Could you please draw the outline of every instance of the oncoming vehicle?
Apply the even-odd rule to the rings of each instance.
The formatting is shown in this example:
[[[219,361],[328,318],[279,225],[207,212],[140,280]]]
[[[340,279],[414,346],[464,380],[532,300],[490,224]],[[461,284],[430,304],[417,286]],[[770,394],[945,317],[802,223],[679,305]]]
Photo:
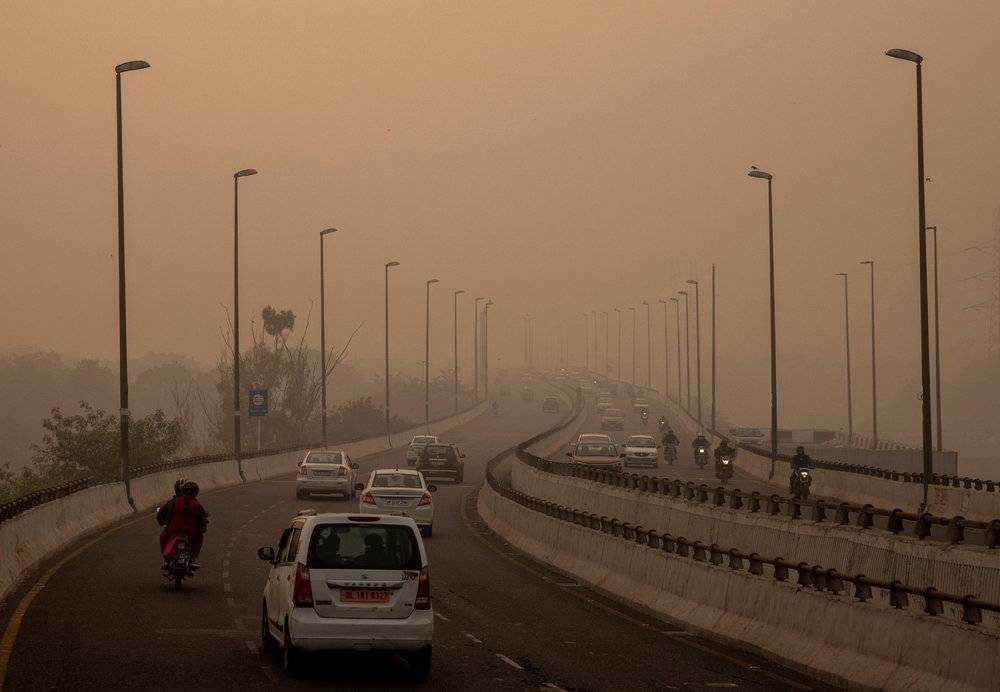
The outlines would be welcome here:
[[[357,481],[358,464],[352,462],[346,452],[329,450],[310,450],[299,464],[296,480],[296,498],[305,499],[314,493],[339,494],[351,500],[355,494],[354,488]]]
[[[372,472],[366,485],[359,483],[354,487],[361,492],[358,511],[362,513],[398,516],[412,517],[424,536],[431,536],[433,531],[434,506],[431,493],[437,490],[436,486],[427,484],[422,472],[411,470],[378,469]]]
[[[559,412],[560,408],[560,404],[558,398],[554,396],[547,396],[543,402],[542,408],[543,412]]]
[[[427,444],[439,444],[438,437],[431,435],[419,435],[412,438],[411,442],[408,447],[406,453],[406,458],[409,465],[414,465],[417,461],[420,452]]]
[[[640,411],[644,410],[649,411],[650,405],[647,399],[640,397],[638,397],[633,400],[632,407],[634,411]]]
[[[421,451],[416,464],[417,470],[423,472],[426,478],[431,476],[451,478],[457,483],[462,483],[464,479],[464,461],[465,455],[455,445],[440,443],[426,445]]]
[[[579,442],[571,452],[567,452],[567,456],[575,463],[586,464],[594,467],[619,471],[622,469],[622,460],[614,444],[606,442]]]
[[[268,653],[281,653],[283,670],[293,677],[301,671],[304,652],[342,650],[350,651],[385,650],[399,652],[409,663],[412,678],[425,681],[430,673],[433,630],[433,617],[427,556],[417,525],[408,517],[322,513],[307,510],[294,517],[282,533],[277,549],[262,546],[258,551],[259,558],[271,564],[262,596],[261,619],[261,649]]]
[[[643,435],[632,435],[626,440],[623,451],[624,463],[625,466],[647,466],[655,468],[658,464],[659,449],[656,441],[654,437]]]
[[[570,448],[585,442],[598,442],[612,444],[613,442],[609,435],[602,433],[580,433],[575,443],[571,443]]]
[[[763,432],[760,428],[750,427],[732,427],[729,431],[729,437],[738,445],[746,445],[756,447],[763,447],[766,442],[766,438]]]
[[[614,407],[606,409],[603,413],[601,420],[601,430],[623,430],[625,422],[624,412],[620,409]]]
[[[598,412],[602,412],[615,406],[613,399],[609,396],[599,396],[596,403],[595,407]]]

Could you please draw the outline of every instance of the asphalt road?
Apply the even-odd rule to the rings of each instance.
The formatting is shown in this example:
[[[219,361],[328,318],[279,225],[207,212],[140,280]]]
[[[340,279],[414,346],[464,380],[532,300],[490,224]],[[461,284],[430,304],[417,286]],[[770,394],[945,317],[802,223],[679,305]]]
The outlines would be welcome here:
[[[321,511],[347,511],[357,504],[340,500],[295,500],[292,476],[205,493],[203,499],[212,517],[199,575],[176,593],[160,578],[156,523],[150,513],[118,526],[56,571],[26,611],[14,646],[4,690],[117,690],[183,686],[209,690],[303,688],[383,690],[413,687],[459,690],[654,690],[687,688],[816,689],[824,686],[757,657],[706,640],[607,599],[503,544],[478,521],[473,500],[489,457],[553,424],[557,416],[540,413],[540,396],[531,404],[510,396],[503,398],[500,416],[485,415],[447,435],[468,453],[465,485],[440,484],[435,497],[435,536],[427,540],[436,623],[431,681],[418,685],[407,680],[406,664],[398,657],[375,654],[313,655],[303,679],[285,678],[276,660],[258,651],[259,613],[266,566],[255,557],[258,546],[275,544],[282,529],[299,508],[314,507]],[[402,449],[360,460],[362,477],[374,468],[404,463]],[[32,584],[31,579],[0,613],[4,627],[19,598]]]

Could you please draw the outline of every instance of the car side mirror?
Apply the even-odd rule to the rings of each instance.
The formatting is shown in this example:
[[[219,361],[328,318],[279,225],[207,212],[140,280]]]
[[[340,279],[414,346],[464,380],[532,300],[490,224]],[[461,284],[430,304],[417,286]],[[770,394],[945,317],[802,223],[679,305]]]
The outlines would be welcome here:
[[[364,484],[359,482],[355,484],[354,488],[358,491],[362,491],[366,488]]]
[[[269,562],[273,564],[275,559],[275,555],[273,547],[262,547],[258,549],[258,557],[263,561]]]
[[[460,458],[466,458],[466,454],[464,452],[459,454]]]
[[[566,456],[569,457],[573,457],[573,453],[571,452],[566,452]]]
[[[625,459],[626,458],[626,454],[624,453],[623,452],[620,456],[621,459]]]
[[[353,470],[357,470],[361,467],[360,466],[359,464],[355,462],[351,462],[349,467]]]
[[[437,491],[438,489],[436,485],[430,484],[428,485],[427,486],[427,490],[432,493]]]

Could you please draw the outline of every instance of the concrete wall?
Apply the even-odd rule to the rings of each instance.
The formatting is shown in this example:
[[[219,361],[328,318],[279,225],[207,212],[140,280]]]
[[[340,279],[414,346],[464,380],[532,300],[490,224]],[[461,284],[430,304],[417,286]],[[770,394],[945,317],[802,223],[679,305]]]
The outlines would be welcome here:
[[[1000,676],[1000,633],[906,611],[896,611],[874,603],[862,604],[841,596],[805,589],[769,578],[683,558],[533,512],[494,493],[487,484],[479,493],[478,507],[484,522],[512,545],[618,599],[649,610],[668,619],[678,620],[707,637],[733,642],[839,685],[849,684],[889,690],[946,690],[995,689]]]
[[[132,510],[126,499],[123,485],[119,483],[96,486],[31,509],[0,525],[0,599],[5,598],[25,575],[42,561],[67,547],[89,533],[141,512],[153,509],[171,495],[174,482],[179,476],[196,481],[204,492],[241,483],[235,460],[226,460],[147,475],[133,480],[130,486],[137,511]],[[306,452],[298,451],[244,460],[243,467],[247,481],[260,480],[294,472]],[[357,458],[386,451],[390,448],[384,436],[333,446]],[[483,402],[469,410],[432,424],[431,433],[444,433],[485,413],[489,402]],[[405,446],[415,434],[424,433],[424,426],[392,434],[393,447]]]

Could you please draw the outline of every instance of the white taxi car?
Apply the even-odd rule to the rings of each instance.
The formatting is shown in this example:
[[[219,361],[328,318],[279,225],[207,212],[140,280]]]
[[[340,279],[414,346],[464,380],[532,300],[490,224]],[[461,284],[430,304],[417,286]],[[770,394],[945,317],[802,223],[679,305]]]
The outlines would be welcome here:
[[[413,437],[406,451],[406,459],[409,465],[416,464],[420,451],[429,444],[439,444],[439,440],[437,436],[429,435],[418,435]]]
[[[403,516],[407,516],[413,519],[424,536],[430,537],[433,532],[434,507],[431,493],[437,490],[436,486],[427,484],[422,472],[413,470],[379,469],[372,472],[366,485],[359,483],[354,487],[360,492],[359,509],[361,513]]]
[[[319,449],[308,451],[299,466],[296,478],[296,498],[305,499],[313,493],[334,493],[343,495],[347,500],[354,497],[358,465],[343,451]]]
[[[307,509],[297,515],[283,531],[277,548],[261,547],[257,555],[271,565],[262,598],[261,647],[267,653],[281,653],[283,670],[292,677],[301,670],[304,651],[357,651],[386,650],[399,652],[409,663],[412,678],[423,681],[429,678],[434,618],[432,609],[427,554],[416,524],[408,517],[316,513]]]
[[[655,468],[658,464],[659,450],[657,442],[652,436],[644,435],[632,435],[625,440],[624,448],[622,452],[625,466],[647,466]]]

